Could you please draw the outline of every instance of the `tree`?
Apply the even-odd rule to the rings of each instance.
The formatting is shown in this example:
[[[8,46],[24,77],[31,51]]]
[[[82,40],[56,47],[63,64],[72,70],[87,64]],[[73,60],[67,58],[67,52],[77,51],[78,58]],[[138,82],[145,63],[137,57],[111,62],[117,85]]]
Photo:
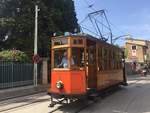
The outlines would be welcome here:
[[[29,62],[29,58],[28,57],[25,53],[18,50],[3,50],[5,51],[1,51],[0,54],[0,60],[9,61],[14,61],[25,62]]]
[[[71,0],[3,0],[3,2],[0,2],[0,11],[1,9],[0,16],[2,21],[3,18],[3,22],[1,22],[0,26],[2,26],[0,30],[2,34],[0,35],[0,39],[5,39],[5,36],[9,36],[7,40],[3,40],[3,45],[2,45],[4,49],[15,48],[24,51],[32,56],[33,52],[34,31],[34,22],[35,4],[38,4],[40,9],[38,21],[38,37],[39,41],[38,42],[39,52],[42,56],[46,56],[49,52],[50,44],[50,36],[55,32],[63,33],[67,31],[70,32],[74,32],[74,29],[77,28],[79,32],[78,25],[76,15],[74,7],[74,2]],[[2,42],[1,40],[0,43]]]

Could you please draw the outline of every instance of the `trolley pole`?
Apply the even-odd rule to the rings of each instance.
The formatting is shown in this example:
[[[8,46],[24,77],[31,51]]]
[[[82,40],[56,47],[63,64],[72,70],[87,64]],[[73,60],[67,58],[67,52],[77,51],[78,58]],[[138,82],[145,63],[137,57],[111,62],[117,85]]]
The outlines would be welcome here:
[[[38,31],[38,14],[39,8],[38,10],[38,5],[35,5],[35,29],[34,42],[34,55],[37,55],[37,45]],[[37,71],[38,71],[37,67],[37,63],[35,61],[34,63],[34,86],[37,86]]]

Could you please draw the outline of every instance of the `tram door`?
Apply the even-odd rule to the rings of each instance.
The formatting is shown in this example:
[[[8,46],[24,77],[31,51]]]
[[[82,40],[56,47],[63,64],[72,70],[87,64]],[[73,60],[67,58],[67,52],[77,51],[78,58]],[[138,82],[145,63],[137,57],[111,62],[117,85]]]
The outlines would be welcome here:
[[[95,42],[87,41],[87,64],[86,62],[87,66],[87,69],[86,67],[87,71],[87,78],[88,88],[96,88],[97,84],[96,86],[97,81],[95,80],[97,80],[96,75],[97,75],[97,71],[96,68],[97,70],[96,65],[96,43]]]

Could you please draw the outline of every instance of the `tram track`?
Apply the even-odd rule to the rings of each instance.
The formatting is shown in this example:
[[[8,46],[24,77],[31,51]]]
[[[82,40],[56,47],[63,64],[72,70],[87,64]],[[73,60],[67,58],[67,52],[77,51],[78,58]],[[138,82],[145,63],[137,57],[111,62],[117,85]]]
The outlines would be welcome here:
[[[2,106],[4,106],[8,104],[9,103],[17,103],[22,102],[23,104],[15,106],[14,108],[14,106],[7,108],[2,109],[1,107],[0,108],[0,113],[9,113],[13,110],[16,110],[33,105],[34,105],[45,102],[49,102],[49,97],[39,99],[38,97],[46,95],[44,94],[46,93],[41,93],[39,94],[31,95],[17,98],[13,100],[13,99],[6,101],[0,102],[0,106],[4,107]],[[58,113],[58,111],[65,111],[71,113],[79,113],[84,110],[90,106],[90,107],[94,105],[98,102],[100,102],[100,100],[104,100],[102,98],[102,96],[97,96],[96,99],[92,100],[88,100],[85,102],[78,100],[72,103],[63,105],[64,106],[60,105],[59,105],[54,108],[49,108],[50,110],[51,111],[47,113]],[[129,87],[135,87],[139,88],[143,86],[142,82],[144,82],[144,80],[150,80],[149,78],[142,78],[144,79],[140,79],[136,80],[127,86],[127,87],[131,88]],[[138,96],[138,93],[134,98],[129,101],[127,106],[125,107],[125,111],[129,111],[128,110],[129,107]],[[146,90],[148,89],[146,87],[145,90],[142,90],[140,93],[140,94],[144,92]],[[109,95],[114,94],[110,92],[109,94],[108,92]],[[109,96],[106,94],[107,95],[103,97],[105,97]],[[69,112],[70,111],[72,112]]]
[[[129,107],[138,97],[140,95],[147,90],[150,89],[150,88],[146,88],[139,93],[141,94],[136,94],[131,100],[131,102],[130,100],[124,110],[126,112],[127,112]],[[139,86],[141,87],[145,84],[139,85],[138,86],[139,83],[145,80],[150,80],[150,79],[142,79],[140,80],[141,79],[137,80],[133,83],[129,85],[130,86],[132,87],[134,84],[135,87]],[[90,106],[96,104],[94,103],[89,103],[91,104],[86,105],[75,112],[73,113],[79,113],[83,110],[84,110]],[[98,102],[99,102],[99,101],[98,100]],[[128,86],[127,86],[127,87],[128,87]]]
[[[107,96],[112,94],[118,90],[119,90],[119,88],[117,89],[116,87],[112,87],[115,89],[113,91],[112,89],[107,91],[111,91],[109,93],[107,92],[103,92],[103,94],[100,94],[94,97],[93,98],[93,99],[78,100],[74,102],[69,104],[65,104],[64,106],[61,106],[57,108],[52,110],[49,112],[47,113],[58,113],[58,111],[65,111],[69,113],[79,113],[83,110],[94,105],[102,100],[102,98],[108,97]]]
[[[31,95],[20,97],[7,100],[0,102],[0,107],[1,105],[0,109],[0,113],[4,112],[2,113],[9,111],[24,107],[31,105],[36,104],[43,102],[49,101],[49,98],[45,97],[46,98],[38,98],[45,95],[45,93],[39,93],[37,94]],[[16,105],[11,105],[14,104]]]
[[[41,92],[36,92],[22,95],[10,97],[5,97],[7,98],[0,99],[0,103],[4,101],[11,100],[18,98],[26,97],[29,96],[39,94],[45,93],[45,91],[39,91]]]
[[[79,100],[73,103],[67,104],[66,104],[57,108],[52,110],[49,112],[47,113],[58,113],[58,111],[65,111],[69,113],[78,113],[84,109],[85,109],[90,106],[95,104],[95,101],[89,100],[91,101],[86,101],[84,104],[82,100],[82,103],[81,100]]]
[[[108,96],[106,93],[106,95],[104,94],[105,95],[96,97],[96,102],[95,100],[87,102],[86,104],[81,104],[79,105],[81,106],[77,107],[73,105],[70,106],[74,106],[71,108],[75,108],[70,112],[68,111],[70,113],[79,113],[84,110],[90,106],[90,107],[94,105],[98,102],[101,102],[99,101],[103,99],[101,98],[104,98]],[[142,79],[138,79],[133,82],[126,87],[138,87],[138,86],[142,87],[144,84],[139,85],[140,83],[146,80],[150,80],[150,79],[144,78]],[[65,109],[67,112],[67,108],[69,108],[71,109],[69,105],[69,107],[66,105],[64,106],[58,107],[58,108],[51,111],[48,113],[57,113],[59,110],[62,111]],[[130,100],[132,101],[129,101],[127,106],[125,107],[125,111],[127,111],[129,106],[130,106],[130,103],[131,105],[133,101],[137,98],[139,94],[138,94],[132,99]],[[148,89],[145,89],[144,91],[140,92],[140,94],[145,91],[146,90]],[[110,95],[113,93],[111,92],[107,93]],[[77,103],[76,103],[77,105],[79,104]]]

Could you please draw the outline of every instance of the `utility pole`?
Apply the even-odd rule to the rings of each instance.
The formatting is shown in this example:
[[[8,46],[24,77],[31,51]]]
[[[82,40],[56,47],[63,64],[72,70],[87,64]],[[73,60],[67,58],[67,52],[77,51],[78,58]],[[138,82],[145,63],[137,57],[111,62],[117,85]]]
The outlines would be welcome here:
[[[38,5],[35,5],[35,33],[34,37],[35,35],[34,40],[34,56],[37,55],[37,49],[38,51],[37,45],[38,31],[38,14],[39,8],[38,10]],[[34,62],[34,86],[37,86],[37,74],[38,68],[37,70],[38,66],[37,68],[37,64],[38,63]]]

